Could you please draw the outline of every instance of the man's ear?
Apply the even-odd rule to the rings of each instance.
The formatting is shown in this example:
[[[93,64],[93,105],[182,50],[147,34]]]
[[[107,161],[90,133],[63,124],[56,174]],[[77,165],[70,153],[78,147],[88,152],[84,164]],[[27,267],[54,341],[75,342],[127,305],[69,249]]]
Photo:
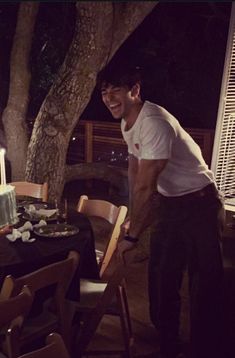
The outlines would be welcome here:
[[[140,97],[140,85],[141,84],[137,83],[132,87],[131,92],[131,96],[134,97]]]

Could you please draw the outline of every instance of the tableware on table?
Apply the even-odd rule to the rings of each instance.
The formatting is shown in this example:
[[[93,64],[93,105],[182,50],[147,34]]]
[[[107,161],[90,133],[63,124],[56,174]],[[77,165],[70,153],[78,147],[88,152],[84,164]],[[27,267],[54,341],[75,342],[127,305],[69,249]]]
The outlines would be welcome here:
[[[34,202],[34,200],[32,199],[26,200],[28,199],[23,199],[23,198],[21,199],[17,197],[16,199],[17,207],[18,208],[24,208],[24,206],[31,204],[35,203]]]
[[[64,238],[72,236],[78,233],[80,231],[79,230],[76,226],[63,223],[59,224],[58,223],[56,224],[51,224],[38,228],[34,228],[34,230],[33,230],[35,234],[41,237],[52,238]]]
[[[59,221],[59,212],[58,203],[57,199],[54,200],[54,204],[56,211],[56,220],[57,224],[61,223]]]
[[[24,219],[29,220],[33,222],[37,222],[43,219],[44,220],[49,221],[53,221],[57,220],[57,209],[49,209],[46,203],[38,203],[36,204],[30,204],[29,206],[25,206],[25,210],[21,217]]]
[[[21,239],[22,242],[27,243],[31,243],[35,241],[36,240],[35,238],[31,238],[31,234],[29,230],[28,230],[21,232],[18,230],[14,228],[11,234],[7,234],[6,237],[10,242],[14,242],[19,239]]]
[[[58,210],[59,220],[60,220],[65,223],[67,223],[68,213],[68,204],[67,199],[63,199],[60,203],[59,208],[58,206]]]
[[[29,202],[31,203],[26,203],[23,205],[25,210],[27,210],[25,211],[29,210],[31,204],[32,205],[34,206],[36,210],[44,209],[48,209],[49,207],[50,206],[46,203],[42,202],[37,203],[33,202]]]
[[[33,226],[31,222],[30,221],[26,221],[23,226],[22,226],[16,229],[20,232],[23,233],[25,231],[31,231],[33,230]]]

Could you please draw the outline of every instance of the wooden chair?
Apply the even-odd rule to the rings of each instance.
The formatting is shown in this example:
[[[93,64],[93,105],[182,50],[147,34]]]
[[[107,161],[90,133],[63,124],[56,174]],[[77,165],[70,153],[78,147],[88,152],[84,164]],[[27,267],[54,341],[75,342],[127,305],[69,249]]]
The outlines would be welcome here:
[[[79,200],[77,207],[77,211],[89,216],[99,217],[109,222],[112,226],[108,241],[100,263],[100,272],[99,270],[100,279],[109,281],[109,276],[108,269],[114,253],[117,247],[118,240],[120,233],[120,228],[125,219],[127,212],[127,206],[122,206],[118,207],[108,201],[96,199],[88,199],[87,195],[82,195]],[[106,314],[120,317],[121,328],[126,351],[129,352],[129,348],[133,342],[132,328],[125,286],[125,282],[123,280],[116,288],[116,298],[111,307],[106,306]],[[87,293],[88,291],[93,298],[102,294],[106,284],[104,284],[100,281],[82,280],[80,282],[80,296],[82,301],[87,302]],[[85,307],[83,304],[83,310]]]
[[[52,333],[47,336],[46,341],[46,346],[37,350],[30,352],[20,356],[19,358],[68,358],[70,357],[62,338],[58,333]]]
[[[19,338],[20,333],[20,328],[22,325],[24,317],[29,312],[32,302],[32,296],[27,286],[24,286],[21,292],[16,296],[11,298],[5,299],[5,297],[0,297],[0,320],[1,336],[3,340],[2,348],[9,358],[14,358],[19,356],[20,351]]]
[[[125,261],[119,261],[114,265],[112,274],[107,282],[97,281],[89,281],[83,280],[81,283],[81,295],[79,303],[75,304],[76,314],[79,317],[80,323],[77,336],[75,340],[75,346],[72,350],[76,352],[76,358],[82,357],[83,355],[98,355],[102,354],[106,355],[111,354],[125,354],[125,357],[129,358],[133,357],[132,351],[133,345],[133,338],[130,334],[130,327],[128,327],[128,323],[129,317],[126,316],[123,311],[121,299],[121,295],[117,295],[121,286],[121,284],[127,272],[126,262],[128,265],[132,260],[133,255],[131,251],[125,252]],[[118,299],[118,303],[115,308],[119,310],[119,314],[121,319],[121,324],[124,347],[123,349],[106,349],[102,350],[90,349],[88,346],[94,336],[98,326],[104,315],[106,315],[116,298]]]
[[[52,300],[48,306],[48,299],[44,304],[42,308],[42,312],[34,317],[29,315],[24,321],[20,339],[20,345],[25,346],[50,333],[55,330],[58,330],[67,344],[69,345],[69,338],[70,318],[68,314],[68,308],[66,306],[65,295],[77,267],[79,259],[79,255],[76,251],[71,251],[66,259],[57,262],[41,268],[38,270],[18,278],[15,278],[10,275],[6,277],[3,283],[1,293],[2,297],[14,297],[21,289],[25,285],[27,285],[32,293],[32,296],[37,300],[37,295],[43,288],[50,288],[52,285],[56,288],[51,292]]]
[[[112,229],[109,236],[105,250],[102,254],[102,256],[99,263],[100,267],[99,274],[101,279],[103,277],[115,250],[116,250],[118,240],[120,232],[120,225],[124,222],[127,212],[127,207],[122,205],[118,207],[111,203],[105,200],[89,199],[86,195],[82,195],[79,200],[77,207],[77,211],[89,216],[99,217],[106,220],[112,225]]]
[[[47,202],[48,198],[48,185],[46,182],[42,184],[33,183],[24,181],[20,182],[14,182],[8,183],[16,188],[15,189],[16,196],[27,196],[35,198],[40,199],[44,202]]]

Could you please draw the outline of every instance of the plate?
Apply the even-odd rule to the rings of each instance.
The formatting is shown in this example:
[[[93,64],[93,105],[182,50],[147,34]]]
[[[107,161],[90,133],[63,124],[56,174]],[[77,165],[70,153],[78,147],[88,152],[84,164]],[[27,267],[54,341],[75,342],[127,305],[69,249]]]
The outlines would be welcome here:
[[[34,229],[34,233],[37,235],[42,237],[55,238],[67,237],[72,236],[78,233],[80,231],[79,230],[76,226],[67,224],[48,224],[50,225],[46,225],[39,228]]]
[[[28,204],[23,207],[25,211],[22,214],[22,218],[33,222],[38,222],[41,220],[50,221],[48,222],[57,220],[57,216],[56,213],[50,216],[44,215],[40,215],[39,210],[43,211],[43,210],[47,211],[48,210],[53,210],[55,211],[55,208],[51,205],[47,203],[41,202],[37,203],[33,202],[35,203]],[[30,206],[31,205],[32,205],[35,207],[36,211],[34,214],[34,212],[30,213],[26,210],[29,210]]]
[[[36,210],[42,209],[46,209],[48,208],[48,204],[46,203],[42,203],[44,202],[36,203],[32,202],[30,203],[26,203],[23,205],[25,209],[29,209],[29,206],[32,205],[34,206]]]
[[[39,222],[41,220],[46,220],[44,221],[48,222],[57,220],[57,216],[56,214],[49,217],[42,216],[35,214],[37,215],[31,214],[31,215],[25,212],[22,214],[22,218],[28,221],[35,222]]]
[[[36,210],[42,209],[46,209],[48,208],[48,204],[46,203],[41,202],[29,201],[23,200],[25,201],[17,201],[17,206],[18,210],[21,210],[22,211],[26,209],[29,209],[29,206],[32,205],[36,208]]]

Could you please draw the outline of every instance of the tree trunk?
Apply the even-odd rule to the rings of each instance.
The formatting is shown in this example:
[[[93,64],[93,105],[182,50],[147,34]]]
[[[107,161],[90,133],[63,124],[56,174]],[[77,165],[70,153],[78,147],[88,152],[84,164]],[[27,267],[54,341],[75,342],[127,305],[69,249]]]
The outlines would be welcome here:
[[[19,7],[18,17],[11,55],[10,68],[10,82],[8,102],[2,117],[7,145],[7,156],[11,162],[12,172],[12,181],[24,180],[25,176],[26,159],[28,144],[28,137],[26,121],[26,115],[28,106],[29,94],[29,88],[31,76],[29,68],[29,57],[31,46],[34,26],[38,9],[38,2],[22,2]]]
[[[111,2],[77,2],[77,19],[74,37],[68,53],[55,81],[40,110],[36,119],[28,151],[28,158],[26,172],[27,180],[39,182],[47,181],[49,185],[49,200],[59,199],[63,190],[65,179],[65,167],[67,150],[71,134],[81,114],[88,103],[92,92],[95,86],[97,73],[112,57],[118,48],[130,34],[153,8],[157,2],[126,3],[125,5]],[[138,7],[138,11],[133,10]]]

